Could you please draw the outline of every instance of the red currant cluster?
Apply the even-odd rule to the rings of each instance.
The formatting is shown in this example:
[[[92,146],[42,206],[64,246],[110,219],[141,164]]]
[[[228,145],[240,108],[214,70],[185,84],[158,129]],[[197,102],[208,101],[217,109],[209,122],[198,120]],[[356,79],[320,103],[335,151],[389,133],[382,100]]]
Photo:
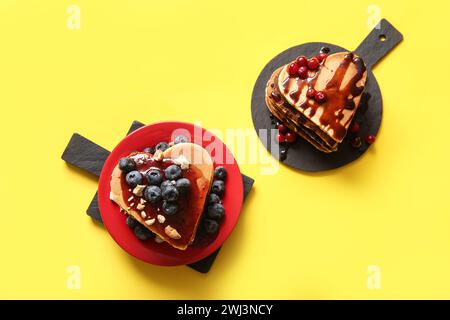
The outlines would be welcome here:
[[[352,147],[357,148],[361,147],[362,143],[362,140],[360,136],[357,136],[351,140],[351,143]],[[350,132],[353,134],[357,135],[359,133],[360,129],[360,125],[356,122],[355,122],[351,125],[350,130]],[[365,138],[365,142],[370,145],[371,144],[372,144],[375,142],[376,138],[374,135],[367,135]]]
[[[302,79],[308,78],[310,71],[314,71],[318,69],[319,65],[327,58],[327,54],[322,52],[320,54],[308,60],[305,56],[299,56],[295,62],[291,63],[288,67],[288,72],[290,76],[297,76]],[[316,91],[314,88],[310,87],[307,92],[307,97],[315,100],[316,102],[321,103],[325,102],[327,98],[326,93],[322,91]]]
[[[277,140],[280,143],[292,143],[296,141],[297,139],[297,135],[296,133],[289,130],[284,124],[277,122],[276,128],[278,129]]]

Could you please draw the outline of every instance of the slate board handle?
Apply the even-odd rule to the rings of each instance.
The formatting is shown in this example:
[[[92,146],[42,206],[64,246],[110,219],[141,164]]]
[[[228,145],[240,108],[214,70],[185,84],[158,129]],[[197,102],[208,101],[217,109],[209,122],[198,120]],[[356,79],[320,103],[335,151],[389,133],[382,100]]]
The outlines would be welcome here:
[[[367,67],[371,69],[381,59],[386,55],[396,46],[403,40],[403,35],[391,24],[385,19],[382,19],[377,25],[360,44],[355,51],[355,53],[362,57],[365,62]]]

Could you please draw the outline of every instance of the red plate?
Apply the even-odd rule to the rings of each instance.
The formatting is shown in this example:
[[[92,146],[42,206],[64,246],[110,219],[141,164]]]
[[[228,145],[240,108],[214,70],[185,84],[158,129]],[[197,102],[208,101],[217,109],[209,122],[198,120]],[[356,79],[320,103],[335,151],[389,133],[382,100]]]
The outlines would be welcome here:
[[[160,122],[140,128],[122,140],[111,153],[104,165],[99,182],[98,195],[100,211],[105,227],[113,238],[126,252],[139,259],[152,264],[168,266],[189,264],[200,260],[208,256],[218,249],[229,236],[234,228],[238,220],[243,200],[243,186],[242,177],[238,166],[233,156],[224,143],[210,132],[194,124],[179,122]],[[147,147],[156,145],[159,141],[172,141],[174,136],[183,134],[191,138],[191,142],[201,145],[210,153],[215,165],[224,165],[227,171],[226,189],[223,201],[225,215],[219,229],[217,237],[208,245],[204,247],[189,247],[184,251],[173,248],[166,243],[157,244],[154,240],[140,241],[127,226],[125,222],[126,217],[115,203],[109,199],[111,174],[119,159],[137,150],[142,150]]]

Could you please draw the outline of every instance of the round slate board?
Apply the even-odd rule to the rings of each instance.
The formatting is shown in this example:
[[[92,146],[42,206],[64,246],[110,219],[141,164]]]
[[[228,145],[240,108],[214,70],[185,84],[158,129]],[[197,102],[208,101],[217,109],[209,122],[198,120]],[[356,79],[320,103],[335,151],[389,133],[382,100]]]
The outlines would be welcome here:
[[[301,137],[294,143],[289,146],[286,159],[282,162],[291,167],[301,170],[311,172],[316,172],[338,168],[357,159],[367,150],[369,146],[363,139],[368,135],[376,135],[381,125],[382,113],[382,98],[379,86],[370,68],[368,66],[366,84],[360,105],[355,116],[355,120],[360,124],[360,132],[357,134],[363,138],[362,146],[358,149],[353,148],[350,143],[354,135],[349,132],[344,140],[339,146],[337,151],[329,154],[319,151],[308,142]],[[308,57],[317,55],[322,47],[326,47],[330,49],[330,54],[335,52],[350,51],[343,48],[332,44],[320,42],[313,42],[296,46],[286,50],[275,57],[264,67],[257,80],[253,90],[251,105],[252,118],[255,129],[257,133],[261,132],[260,129],[270,130],[275,128],[271,121],[270,114],[265,102],[265,87],[271,75],[277,68],[290,62],[300,55],[304,55]],[[279,150],[282,149],[277,147],[272,149],[272,141],[275,137],[272,133],[260,140],[267,149],[277,159],[279,159]],[[275,140],[273,144],[278,144]]]

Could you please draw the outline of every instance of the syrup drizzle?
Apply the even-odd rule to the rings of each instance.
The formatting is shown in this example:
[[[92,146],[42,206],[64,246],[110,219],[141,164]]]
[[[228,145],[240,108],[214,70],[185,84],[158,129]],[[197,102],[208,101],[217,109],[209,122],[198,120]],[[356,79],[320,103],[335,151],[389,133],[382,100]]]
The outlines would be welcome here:
[[[362,78],[366,68],[362,60],[358,57],[354,58],[354,53],[348,53],[341,62],[332,77],[323,90],[327,96],[327,102],[320,104],[312,99],[306,99],[299,107],[305,109],[310,108],[308,117],[312,118],[316,113],[319,107],[323,106],[323,112],[319,120],[322,125],[333,130],[333,134],[336,139],[342,140],[345,136],[347,123],[343,124],[339,122],[344,118],[343,109],[354,110],[355,104],[352,97],[360,95],[365,87],[356,85]],[[285,94],[289,93],[295,104],[299,101],[300,95],[305,86],[314,88],[320,69],[311,77],[304,79],[289,77],[281,83]],[[351,63],[356,66],[356,72],[344,88],[340,89],[342,82]],[[293,79],[297,79],[297,87],[291,92],[289,92]],[[348,97],[351,95],[350,100]]]

